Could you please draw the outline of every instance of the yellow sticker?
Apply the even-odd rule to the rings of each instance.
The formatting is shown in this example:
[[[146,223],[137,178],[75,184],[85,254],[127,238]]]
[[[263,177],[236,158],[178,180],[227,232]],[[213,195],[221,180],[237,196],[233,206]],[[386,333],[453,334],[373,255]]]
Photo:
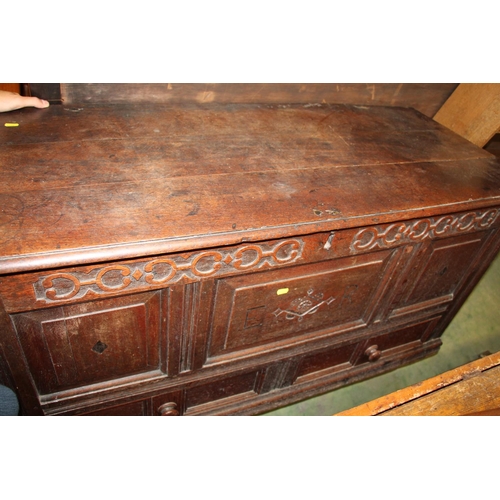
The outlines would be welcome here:
[[[278,289],[276,293],[278,294],[276,295],[281,295],[285,294],[289,292],[289,288],[280,288],[282,289]]]
[[[5,123],[5,125],[4,123],[5,127],[16,127],[20,125],[17,123]]]

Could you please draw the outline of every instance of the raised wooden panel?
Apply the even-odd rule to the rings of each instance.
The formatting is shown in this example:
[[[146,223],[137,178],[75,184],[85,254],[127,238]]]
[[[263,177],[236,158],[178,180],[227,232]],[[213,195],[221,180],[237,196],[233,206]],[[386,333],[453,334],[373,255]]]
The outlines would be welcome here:
[[[464,238],[456,239],[434,242],[431,247],[431,251],[426,265],[421,270],[420,278],[411,292],[409,298],[410,302],[423,301],[442,296],[452,295],[455,292],[474,257],[482,242],[480,237],[475,235]]]
[[[461,286],[471,267],[479,255],[480,250],[488,236],[489,232],[479,232],[432,241],[421,249],[416,256],[413,267],[403,283],[403,287],[396,306],[390,316],[399,316],[417,311],[427,307],[432,307],[451,302]]]
[[[25,357],[30,368],[36,385],[41,394],[46,394],[56,391],[159,369],[161,364],[158,346],[160,323],[160,292],[155,292],[126,297],[93,302],[33,312],[23,313],[12,316]]]
[[[282,339],[287,339],[324,329],[340,331],[366,325],[375,304],[376,292],[385,283],[383,279],[394,251],[382,251],[371,254],[324,262],[262,274],[224,279],[219,281],[214,312],[213,333],[210,345],[210,357],[216,358],[221,355],[254,347],[264,350],[269,343]]]

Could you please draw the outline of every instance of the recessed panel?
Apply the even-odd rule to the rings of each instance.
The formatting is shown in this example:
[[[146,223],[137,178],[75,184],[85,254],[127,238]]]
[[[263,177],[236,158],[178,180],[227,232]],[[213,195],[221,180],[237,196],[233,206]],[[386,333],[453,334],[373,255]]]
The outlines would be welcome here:
[[[463,283],[465,277],[470,275],[469,270],[480,252],[488,233],[481,232],[472,234],[432,241],[423,252],[422,256],[416,263],[406,280],[406,289],[397,301],[398,305],[393,311],[392,316],[397,316],[418,311],[425,307],[432,307],[451,302]]]
[[[325,262],[267,273],[221,280],[218,285],[211,344],[210,357],[247,348],[266,345],[275,341],[325,329],[339,330],[364,325],[369,315],[377,291],[382,284],[392,250],[373,254]]]
[[[159,352],[158,347],[160,302],[158,292],[94,302],[11,316],[17,328],[18,335],[36,384],[42,394],[135,374],[159,368]]]

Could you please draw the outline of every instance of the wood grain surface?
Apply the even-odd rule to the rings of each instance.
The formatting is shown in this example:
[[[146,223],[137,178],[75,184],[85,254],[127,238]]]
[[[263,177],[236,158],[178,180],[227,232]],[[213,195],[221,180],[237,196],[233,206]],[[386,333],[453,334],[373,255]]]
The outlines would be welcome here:
[[[437,122],[442,124],[481,148],[500,130],[500,83],[489,83],[487,84],[460,84],[434,117]]]
[[[500,353],[495,353],[480,359],[426,380],[338,414],[340,416],[448,416],[467,415],[477,413],[496,414],[500,405]]]
[[[0,348],[2,360],[0,378],[17,389],[23,414],[198,415],[255,414],[361,380],[437,353],[442,332],[500,248],[500,167],[496,158],[412,108],[319,103],[285,104],[226,104],[214,102],[169,103],[132,102],[108,104],[87,102],[11,112],[7,119],[17,127],[0,127]]]
[[[109,106],[52,106],[45,110],[25,109],[10,113],[9,120],[19,122],[18,128],[0,128],[1,218],[0,232],[1,272],[66,264],[73,264],[219,245],[223,235],[225,244],[258,239],[282,237],[292,226],[301,223],[303,234],[425,216],[427,206],[436,214],[495,205],[500,199],[500,171],[496,158],[412,109],[334,105],[195,105],[181,109],[157,105],[128,104]]]
[[[62,99],[68,104],[86,104],[91,103],[100,104],[123,103],[170,103],[175,105],[221,103],[305,103],[351,104],[413,107],[429,117],[434,115],[457,87],[455,83],[311,83],[304,84],[296,83],[253,83],[200,83],[124,84],[75,83],[61,85]]]

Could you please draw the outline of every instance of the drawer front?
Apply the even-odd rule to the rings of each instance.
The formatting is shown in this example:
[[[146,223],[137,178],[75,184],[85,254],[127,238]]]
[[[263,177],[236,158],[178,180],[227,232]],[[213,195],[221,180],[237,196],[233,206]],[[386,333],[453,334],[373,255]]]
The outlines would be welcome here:
[[[367,255],[317,263],[278,271],[220,280],[217,287],[209,349],[210,360],[218,361],[228,356],[233,359],[243,356],[250,348],[253,353],[266,350],[274,342],[299,338],[322,331],[337,332],[365,326],[369,320],[385,285],[394,251],[383,251]]]
[[[348,369],[353,366],[358,348],[358,343],[354,343],[339,347],[332,348],[303,357],[298,366],[296,383],[300,383],[321,376],[327,375]]]
[[[225,376],[210,382],[199,381],[188,385],[182,389],[151,398],[153,415],[176,416],[180,415],[241,414],[258,413],[260,401],[271,406],[285,394],[293,396],[304,391],[315,393],[323,386],[338,387],[345,385],[351,377],[356,381],[386,371],[385,365],[395,367],[407,360],[425,356],[427,352],[435,352],[439,344],[434,341],[428,341],[436,324],[441,318],[436,316],[390,332],[386,331],[353,341],[322,348],[275,363],[259,370]]]
[[[365,363],[372,363],[398,353],[400,351],[420,348],[430,336],[440,317],[435,317],[392,332],[372,335],[368,340],[363,340],[345,345],[333,347],[304,356],[298,365],[296,383],[306,382],[313,379],[330,375],[340,371],[345,371],[355,366]]]
[[[114,406],[107,408],[99,410],[88,412],[80,413],[80,415],[91,416],[144,416],[148,415],[148,406],[146,401],[136,401],[136,402]]]
[[[19,314],[11,316],[30,371],[40,394],[46,394],[67,389],[161,369],[159,345],[160,333],[160,292],[154,292],[132,296]]]
[[[441,318],[441,316],[419,322],[392,332],[372,336],[367,340],[360,344],[359,352],[354,363],[356,365],[360,365],[366,363],[377,363],[379,360],[383,362],[386,357],[398,354],[399,352],[418,348],[429,339],[435,326]]]
[[[152,398],[152,407],[153,415],[166,416],[208,414],[216,412],[225,406],[237,404],[255,398],[262,381],[262,374],[259,370],[227,376],[211,382],[201,382],[182,390],[171,392]]]

